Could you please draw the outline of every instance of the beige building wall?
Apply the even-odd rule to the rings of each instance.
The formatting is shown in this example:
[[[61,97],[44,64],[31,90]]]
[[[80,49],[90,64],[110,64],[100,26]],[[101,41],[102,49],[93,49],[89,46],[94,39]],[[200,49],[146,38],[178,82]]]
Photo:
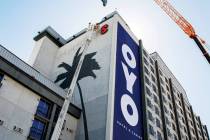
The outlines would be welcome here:
[[[0,89],[0,120],[2,120],[4,124],[0,126],[0,139],[3,140],[26,140],[28,135],[29,135],[30,128],[32,125],[32,123],[40,97],[31,91],[9,77],[8,76],[4,76],[4,80],[2,81],[2,85]],[[20,132],[19,132],[14,128],[20,128]]]

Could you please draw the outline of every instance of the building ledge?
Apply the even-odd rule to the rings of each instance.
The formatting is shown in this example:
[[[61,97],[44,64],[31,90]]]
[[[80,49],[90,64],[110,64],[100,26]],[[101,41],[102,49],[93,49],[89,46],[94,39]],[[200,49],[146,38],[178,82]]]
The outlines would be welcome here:
[[[0,44],[0,71],[1,71],[9,76],[13,79],[29,89],[40,96],[45,98],[55,103],[61,107],[63,103],[65,98],[66,92],[61,88],[55,84],[55,83],[48,79],[43,75],[32,67],[23,61],[12,53],[2,46]],[[81,110],[81,109],[76,106],[72,104],[70,104],[68,111],[71,115],[77,118],[80,118]]]

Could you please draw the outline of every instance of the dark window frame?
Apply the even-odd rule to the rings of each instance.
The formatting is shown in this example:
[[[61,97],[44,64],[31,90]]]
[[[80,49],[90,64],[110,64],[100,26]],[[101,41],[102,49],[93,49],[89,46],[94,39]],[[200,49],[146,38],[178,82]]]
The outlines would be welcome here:
[[[49,119],[51,115],[52,105],[53,104],[48,101],[42,98],[41,98],[37,107],[36,114],[38,116],[43,117],[47,119]],[[46,112],[41,112],[44,111],[44,107],[46,107],[46,106],[43,106],[42,107],[39,105],[42,103],[44,103],[46,105],[47,105],[47,106],[47,110],[46,114],[43,114]],[[41,107],[42,108],[38,108],[40,107]]]
[[[32,137],[31,131],[33,131],[33,122],[29,133],[28,139],[33,140],[45,140],[45,138],[47,134],[47,132],[49,128],[50,120],[49,120],[52,114],[53,103],[44,98],[41,98],[39,101],[36,112],[34,118],[34,120],[38,121],[44,124],[44,128],[43,133],[40,139],[38,139],[33,136]],[[48,104],[47,114],[46,116],[44,115],[40,115],[42,114],[38,113],[38,110],[40,102],[44,102],[44,103]]]
[[[158,131],[157,132],[157,140],[163,140],[161,133]]]
[[[44,140],[46,135],[47,127],[48,123],[47,125],[47,122],[43,121],[40,119],[36,117],[35,117],[33,121],[32,126],[31,126],[28,138],[34,140]],[[38,123],[43,124],[43,129],[39,129],[35,127],[34,126],[35,121],[36,122],[40,122]],[[38,133],[37,132],[37,131],[43,131]],[[37,136],[33,136],[36,134],[37,134]]]
[[[156,126],[161,129],[161,123],[159,119],[157,117],[156,119]]]
[[[155,131],[152,125],[149,124],[149,133],[153,136],[155,136]]]
[[[2,82],[4,78],[4,74],[0,72],[0,84]]]

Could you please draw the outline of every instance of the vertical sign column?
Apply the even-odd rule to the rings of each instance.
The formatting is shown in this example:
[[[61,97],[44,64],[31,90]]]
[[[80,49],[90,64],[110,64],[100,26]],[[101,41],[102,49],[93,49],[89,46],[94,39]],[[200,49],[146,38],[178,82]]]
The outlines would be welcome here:
[[[116,71],[115,92],[114,115],[113,136],[113,140],[143,140],[143,134],[142,101],[141,79],[140,72],[143,69],[140,65],[140,51],[139,46],[118,22],[117,38],[117,42],[116,65]]]

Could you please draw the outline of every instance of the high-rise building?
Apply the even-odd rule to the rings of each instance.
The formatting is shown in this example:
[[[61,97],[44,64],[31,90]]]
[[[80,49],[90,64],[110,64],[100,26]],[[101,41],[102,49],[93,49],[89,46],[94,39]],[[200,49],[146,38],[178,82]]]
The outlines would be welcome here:
[[[201,119],[194,112],[188,100],[186,92],[158,54],[157,52],[149,54],[142,45],[142,41],[139,41],[132,32],[126,23],[116,11],[102,19],[98,24],[99,30],[92,32],[85,29],[67,39],[65,39],[49,26],[39,33],[34,39],[36,43],[29,60],[28,64],[24,62],[1,45],[0,48],[0,140],[24,140],[28,139],[41,140],[50,139],[68,88],[74,75],[75,70],[80,59],[83,48],[88,41],[87,51],[78,79],[63,127],[60,139],[65,140],[84,140],[88,133],[89,140],[156,140],[209,140],[208,130],[206,126],[202,124]],[[84,128],[85,123],[87,126],[87,134]]]
[[[172,140],[170,139],[177,140],[207,140],[209,139],[207,130],[205,126],[200,122],[200,117],[196,116],[192,109],[192,107],[188,100],[187,95],[184,89],[170,70],[161,58],[158,53],[155,52],[149,55],[145,49],[143,50],[144,71],[145,87],[145,91],[146,109],[145,107],[147,122],[147,128],[148,132],[147,135],[149,139],[153,140]]]

